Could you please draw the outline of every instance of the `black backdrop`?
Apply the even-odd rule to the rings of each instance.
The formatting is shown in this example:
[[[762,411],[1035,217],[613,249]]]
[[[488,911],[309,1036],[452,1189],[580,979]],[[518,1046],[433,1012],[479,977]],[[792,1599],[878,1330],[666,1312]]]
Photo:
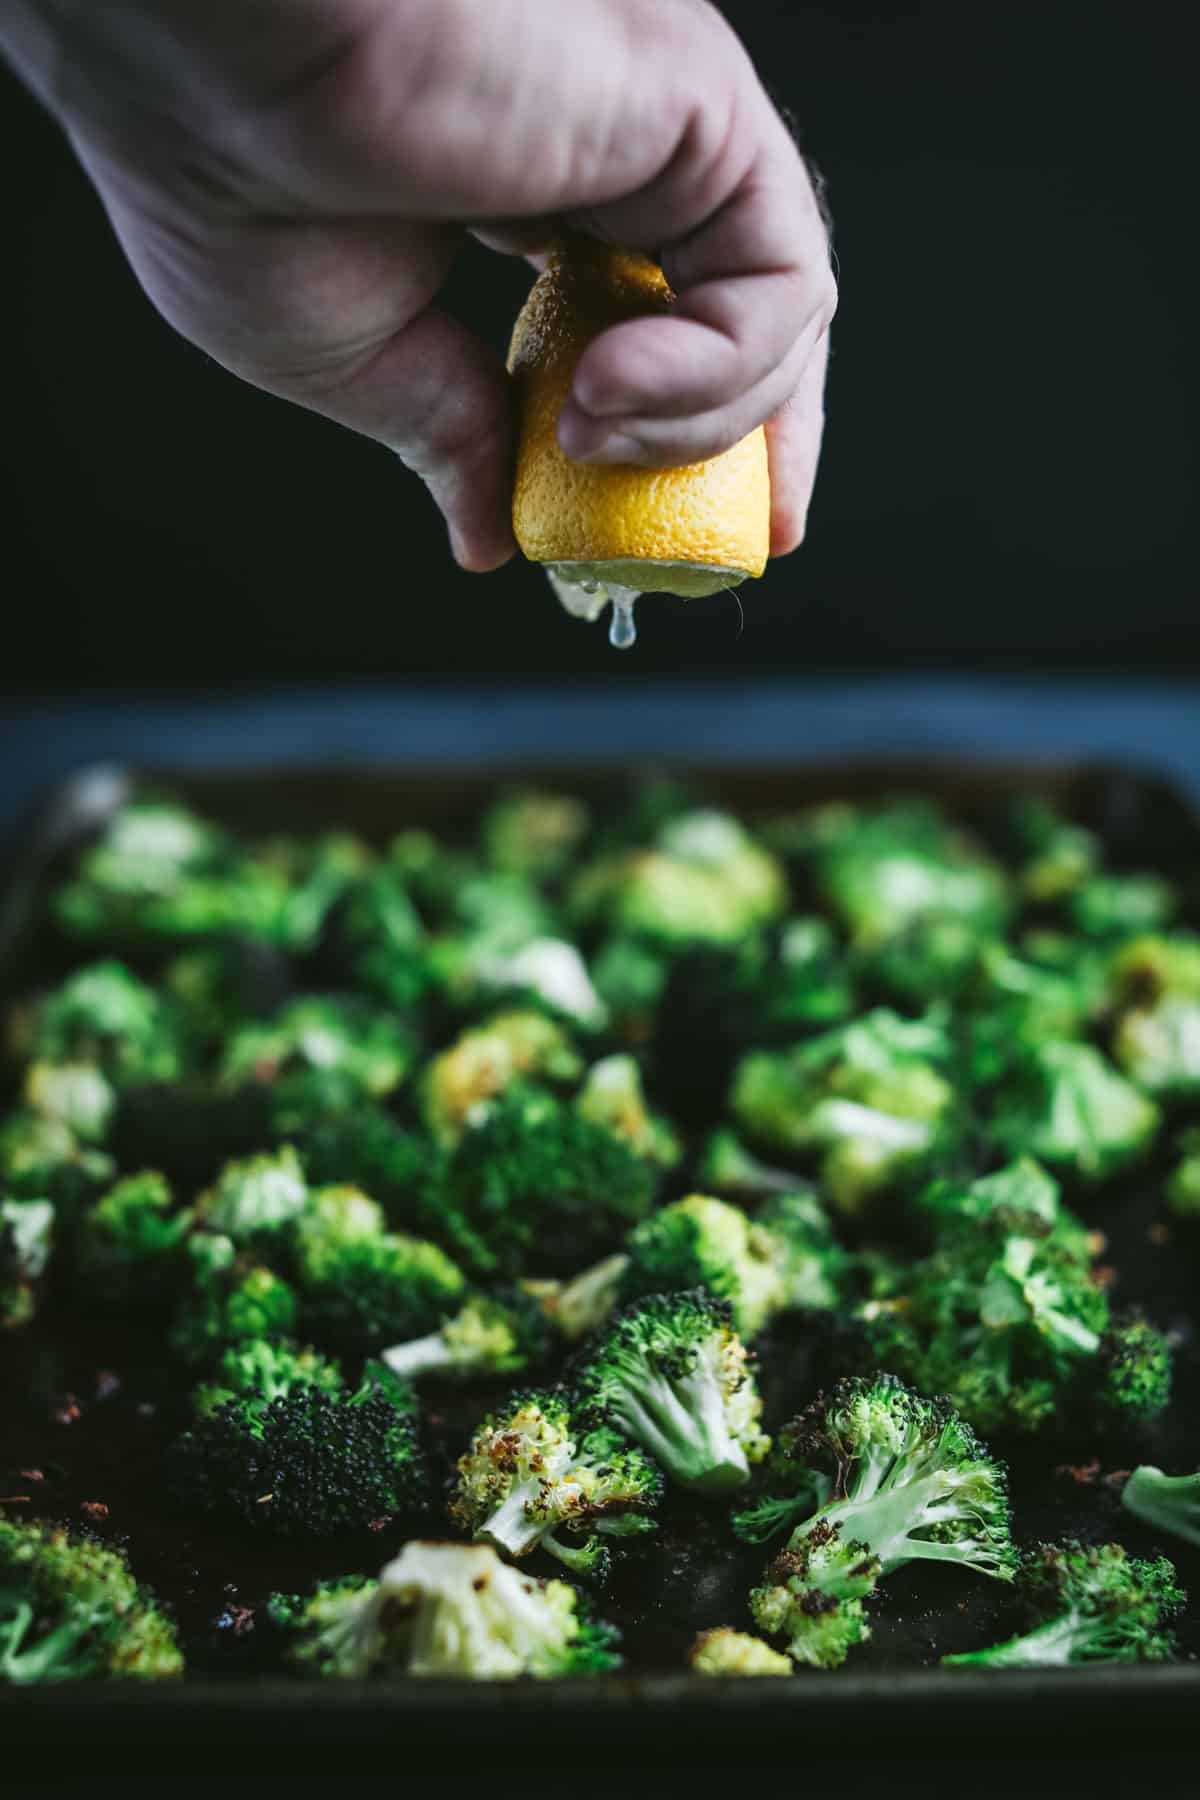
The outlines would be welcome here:
[[[727,7],[830,181],[841,277],[825,461],[807,547],[745,590],[745,631],[732,598],[645,605],[640,646],[620,662],[598,633],[556,614],[539,574],[522,565],[482,579],[457,573],[424,490],[383,451],[240,385],[174,336],[149,308],[122,262],[98,206],[54,129],[11,80],[0,87],[5,136],[3,403],[5,633],[0,643],[0,685],[201,684],[362,674],[623,675],[627,669],[744,672],[850,665],[1200,668],[1191,552],[1197,469],[1194,69],[1174,7],[1103,0],[812,6],[748,1]],[[447,298],[483,334],[502,344],[528,279],[522,268],[481,251],[466,253]]]

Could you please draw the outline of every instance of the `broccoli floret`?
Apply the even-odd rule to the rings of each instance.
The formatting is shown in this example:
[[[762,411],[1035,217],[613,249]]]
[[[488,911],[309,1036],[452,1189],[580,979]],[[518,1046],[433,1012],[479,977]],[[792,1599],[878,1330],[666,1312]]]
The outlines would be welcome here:
[[[792,1664],[788,1656],[774,1650],[761,1639],[726,1626],[709,1629],[699,1634],[689,1650],[688,1661],[692,1671],[706,1676],[727,1677],[749,1677],[791,1675]]]
[[[624,1308],[581,1353],[573,1374],[577,1416],[585,1427],[611,1427],[641,1446],[679,1484],[700,1491],[719,1491],[742,1485],[749,1479],[751,1464],[762,1460],[771,1444],[758,1423],[762,1405],[743,1344],[731,1325],[731,1307],[702,1289],[649,1296]]]
[[[286,1596],[273,1596],[271,1615],[297,1637],[289,1655],[300,1670],[344,1677],[423,1677],[489,1680],[600,1674],[619,1666],[614,1628],[593,1618],[581,1596],[564,1581],[537,1582],[501,1561],[489,1546],[410,1542],[375,1582],[326,1584],[310,1602]]]
[[[1004,925],[1009,899],[1004,873],[967,837],[947,824],[933,807],[913,802],[863,812],[849,807],[827,807],[813,822],[813,867],[821,890],[860,948],[868,948],[900,935],[919,921],[934,916],[972,924],[981,936],[995,933]]]
[[[36,1286],[48,1266],[52,1247],[55,1213],[54,1205],[44,1200],[11,1200],[0,1197],[0,1330],[17,1328],[28,1323],[34,1317]]]
[[[992,1667],[1052,1667],[1091,1662],[1161,1661],[1174,1655],[1174,1640],[1166,1625],[1187,1599],[1177,1584],[1173,1565],[1164,1557],[1151,1562],[1133,1558],[1117,1543],[1089,1547],[1069,1540],[1059,1545],[1042,1544],[1022,1557],[1018,1579],[1032,1626],[1023,1634],[981,1650],[943,1657],[944,1665]]]
[[[1098,1049],[1083,1043],[1047,1042],[1032,1051],[1014,1077],[999,1091],[989,1129],[994,1142],[1010,1155],[1028,1154],[1051,1165],[1068,1167],[1085,1180],[1100,1180],[1146,1152],[1161,1121],[1158,1107],[1112,1067]]]
[[[411,1031],[394,1017],[360,1000],[310,996],[290,1003],[273,1020],[248,1022],[235,1029],[225,1044],[220,1077],[230,1085],[246,1080],[274,1080],[282,1073],[304,1068],[341,1072],[351,1086],[373,1095],[385,1095],[399,1085],[412,1066],[415,1048]]]
[[[737,1199],[754,1198],[773,1193],[788,1194],[803,1190],[805,1185],[794,1172],[768,1166],[755,1157],[732,1131],[720,1128],[707,1138],[699,1154],[697,1169],[698,1178],[705,1190]]]
[[[786,1150],[822,1151],[821,1178],[842,1211],[856,1213],[933,1147],[954,1103],[953,1087],[937,1066],[950,1058],[950,1040],[940,1013],[911,1021],[885,1009],[877,1009],[856,1020],[786,1052],[752,1052],[737,1066],[730,1105],[737,1122],[761,1142]]]
[[[185,809],[168,802],[146,801],[125,805],[112,817],[99,840],[80,857],[73,877],[58,890],[53,901],[55,915],[65,930],[77,937],[103,939],[136,933],[140,911],[153,901],[174,893],[187,879],[201,871],[216,869],[228,855],[228,845],[222,834]]]
[[[1014,1554],[1011,1542],[1006,1472],[945,1400],[927,1400],[891,1375],[844,1379],[829,1397],[821,1396],[791,1425],[786,1440],[788,1453],[801,1470],[812,1470],[819,1502],[814,1512],[794,1529],[792,1543],[807,1536],[818,1522],[837,1527],[846,1543],[862,1541],[877,1558],[884,1575],[912,1560],[939,1560],[1003,1580],[1012,1579]]]
[[[483,1121],[465,1133],[450,1162],[441,1191],[454,1217],[463,1219],[486,1249],[487,1265],[474,1258],[476,1271],[514,1274],[530,1264],[550,1272],[603,1252],[651,1208],[657,1184],[656,1168],[609,1132],[582,1117],[576,1107],[542,1090],[515,1083],[490,1106]]]
[[[538,1304],[546,1318],[560,1337],[573,1341],[583,1338],[605,1321],[618,1304],[629,1259],[623,1251],[600,1260],[576,1276],[564,1281],[550,1278],[525,1278],[520,1284],[521,1289]]]
[[[256,1264],[251,1255],[240,1255],[232,1239],[219,1234],[195,1233],[185,1243],[190,1263],[190,1282],[177,1307],[169,1336],[171,1350],[187,1363],[204,1364],[227,1345],[246,1339],[290,1335],[295,1329],[298,1313],[297,1297],[291,1285],[267,1267]]]
[[[667,1120],[651,1112],[646,1102],[639,1067],[632,1055],[617,1054],[606,1057],[591,1065],[576,1098],[576,1105],[584,1118],[607,1130],[631,1148],[636,1155],[669,1168],[678,1164],[682,1153],[678,1139]]]
[[[106,1138],[116,1103],[115,1091],[103,1072],[92,1063],[43,1063],[31,1064],[26,1072],[23,1095],[26,1104],[36,1112],[63,1125],[80,1140],[100,1143]]]
[[[137,1584],[123,1555],[87,1537],[74,1535],[64,1526],[34,1521],[17,1523],[0,1517],[0,1684],[58,1683],[91,1678],[168,1679],[183,1674],[183,1661],[172,1624],[146,1588]]]
[[[408,890],[404,872],[390,862],[374,868],[350,884],[334,915],[331,926],[332,952],[356,986],[377,999],[402,1010],[417,1004],[436,982],[426,931]]]
[[[1179,1142],[1180,1159],[1172,1171],[1166,1187],[1166,1199],[1169,1210],[1178,1218],[1185,1221],[1200,1218],[1200,1131],[1193,1130],[1182,1133]]]
[[[607,855],[582,870],[571,887],[570,904],[575,917],[583,924],[602,923],[618,933],[635,935],[673,947],[698,942],[735,944],[757,928],[778,917],[786,904],[787,886],[780,865],[729,815],[706,810],[678,815],[660,828],[655,845]]]
[[[478,943],[470,939],[456,945],[451,982],[456,1000],[471,997],[477,991],[496,1003],[502,1001],[511,1006],[537,1007],[590,1031],[600,1029],[607,1023],[608,1011],[594,986],[581,951],[566,939],[542,935],[528,940],[515,949],[495,949],[488,940]],[[450,953],[448,945],[439,946],[443,961]]]
[[[934,1181],[915,1197],[915,1212],[920,1223],[934,1236],[948,1227],[953,1230],[965,1224],[991,1224],[999,1218],[1015,1223],[1023,1222],[1039,1235],[1058,1226],[1067,1215],[1060,1204],[1060,1184],[1031,1157],[1023,1157],[1004,1168],[972,1181],[944,1178]]]
[[[880,1561],[864,1541],[843,1541],[838,1525],[819,1519],[805,1531],[796,1533],[788,1548],[769,1564],[762,1584],[750,1594],[750,1610],[756,1624],[765,1632],[786,1637],[788,1656],[804,1665],[829,1669],[840,1666],[855,1645],[869,1640],[871,1633],[863,1602],[873,1594],[882,1571]]]
[[[221,1380],[245,1378],[255,1384],[228,1399],[220,1399],[209,1385],[198,1391],[198,1410],[191,1427],[168,1450],[168,1483],[179,1500],[189,1506],[235,1512],[251,1525],[284,1533],[323,1535],[364,1527],[413,1509],[423,1498],[425,1471],[416,1428],[416,1401],[411,1389],[377,1366],[369,1364],[361,1386],[351,1393],[334,1384],[328,1363],[276,1349],[258,1357],[224,1358]]]
[[[265,1018],[277,1012],[287,999],[292,981],[285,953],[259,940],[242,938],[195,946],[172,958],[163,971],[162,992],[184,1018],[189,1037],[206,1048],[219,1049],[226,1037],[248,1022]]]
[[[532,790],[519,790],[502,794],[486,814],[482,826],[483,849],[489,865],[498,872],[540,882],[552,881],[562,875],[590,827],[587,807],[575,796]]]
[[[200,1195],[195,1207],[198,1222],[206,1229],[223,1234],[239,1244],[270,1237],[295,1224],[305,1209],[308,1191],[299,1159],[293,1147],[284,1145],[279,1151],[225,1164],[212,1188]]]
[[[39,1004],[32,1054],[36,1060],[52,1063],[93,1064],[118,1083],[172,1081],[185,1071],[185,1047],[178,1017],[166,1002],[119,961],[98,962],[77,970]]]
[[[1100,1418],[1122,1423],[1134,1423],[1158,1417],[1170,1403],[1172,1380],[1172,1353],[1166,1337],[1139,1313],[1128,1313],[1112,1322],[1101,1337],[1097,1358],[1097,1373],[1092,1399]]]
[[[1178,895],[1170,883],[1155,875],[1143,874],[1096,874],[1073,893],[1069,909],[1072,922],[1084,936],[1096,938],[1118,938],[1160,930],[1169,924],[1178,907]]]
[[[974,1084],[987,1088],[1018,1068],[1048,1040],[1071,1040],[1080,1035],[1103,1004],[1106,979],[1102,963],[1086,960],[1077,965],[1044,967],[1013,954],[1006,944],[985,945],[977,962],[964,1020],[967,1066]]]
[[[349,1349],[375,1349],[430,1331],[466,1295],[466,1277],[444,1251],[431,1242],[408,1235],[367,1229],[378,1210],[354,1189],[333,1189],[320,1195],[297,1228],[293,1272],[305,1328],[318,1339]]]
[[[621,1290],[628,1297],[700,1286],[731,1304],[734,1325],[744,1338],[754,1337],[776,1313],[794,1307],[827,1308],[837,1304],[837,1288],[832,1278],[842,1261],[818,1203],[804,1194],[783,1197],[753,1220],[736,1205],[702,1195],[693,1195],[665,1207],[634,1228],[625,1241],[628,1263]]]
[[[1024,796],[1014,802],[1009,821],[1019,866],[1019,881],[1022,897],[1035,904],[1052,904],[1076,892],[1098,869],[1101,858],[1101,844],[1094,833],[1063,818],[1053,806],[1038,797]]]
[[[672,963],[671,955],[661,947],[630,936],[616,936],[605,943],[592,961],[591,974],[597,994],[607,1010],[617,1034],[623,1041],[635,1045],[647,1042],[654,1031],[656,1011],[667,984]]]
[[[381,1360],[399,1376],[413,1380],[429,1374],[452,1379],[515,1373],[544,1359],[552,1336],[550,1321],[544,1306],[516,1285],[497,1292],[473,1294],[431,1333],[381,1351]]]
[[[159,1300],[179,1287],[187,1268],[183,1247],[194,1222],[191,1208],[175,1209],[170,1185],[158,1171],[146,1171],[123,1178],[89,1208],[80,1221],[75,1247],[75,1268],[85,1294],[114,1304],[145,1303]]]
[[[1187,1098],[1200,1092],[1200,939],[1179,934],[1169,937],[1144,936],[1127,945],[1115,958],[1111,970],[1116,1016],[1112,1040],[1113,1056],[1126,1075],[1145,1091],[1168,1098]]]
[[[444,1189],[443,1155],[427,1136],[404,1128],[378,1106],[364,1099],[345,1110],[305,1120],[285,1112],[281,1117],[297,1147],[309,1183],[315,1187],[323,1183],[354,1183],[373,1196],[384,1210],[388,1224],[439,1239],[481,1274],[489,1274],[496,1266],[485,1239],[475,1231]]]
[[[341,1393],[345,1385],[340,1366],[309,1347],[298,1347],[283,1339],[250,1339],[229,1346],[222,1355],[212,1380],[196,1386],[192,1396],[193,1412],[199,1417],[208,1417],[229,1401],[245,1398],[261,1409],[276,1397],[286,1395],[299,1385],[314,1386],[328,1393]]]
[[[960,993],[972,979],[989,938],[976,921],[956,915],[933,913],[920,916],[896,935],[859,954],[855,967],[864,985],[890,999],[928,1004]]]
[[[437,1142],[452,1149],[468,1129],[485,1121],[491,1103],[522,1077],[565,1083],[576,1080],[585,1066],[561,1027],[540,1013],[515,1011],[499,1014],[480,1026],[464,1032],[455,1043],[428,1062],[421,1081],[421,1109],[426,1124]]]
[[[580,1435],[571,1422],[569,1397],[561,1390],[547,1390],[515,1395],[481,1422],[459,1462],[448,1511],[458,1524],[516,1559],[541,1547],[573,1568],[601,1578],[607,1569],[607,1550],[599,1534],[616,1536],[653,1528],[652,1513],[662,1494],[662,1476],[648,1457],[605,1427]]]
[[[55,1206],[60,1222],[70,1223],[85,1204],[92,1200],[117,1173],[113,1158],[103,1150],[83,1144],[62,1121],[27,1109],[9,1115],[0,1127],[0,1188],[13,1198],[49,1200]]]
[[[1200,1471],[1193,1474],[1172,1476],[1153,1466],[1141,1465],[1134,1470],[1122,1489],[1122,1504],[1137,1517],[1157,1529],[1179,1537],[1200,1547]]]

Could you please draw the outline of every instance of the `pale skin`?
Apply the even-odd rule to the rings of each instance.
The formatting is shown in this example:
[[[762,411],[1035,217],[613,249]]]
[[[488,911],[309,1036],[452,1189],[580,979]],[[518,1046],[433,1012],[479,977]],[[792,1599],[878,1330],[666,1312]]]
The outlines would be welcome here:
[[[385,444],[423,479],[446,520],[453,554],[464,569],[489,571],[514,553],[510,519],[513,425],[508,379],[492,350],[438,307],[437,296],[466,232],[500,252],[540,257],[562,219],[605,239],[657,255],[679,297],[672,315],[626,322],[601,334],[581,358],[557,431],[572,458],[666,466],[712,457],[765,422],[771,461],[773,555],[789,553],[802,539],[819,456],[829,327],[837,300],[825,228],[805,165],[734,33],[707,0],[104,0],[5,0],[0,46],[64,127],[150,300],[180,333],[238,376]]]

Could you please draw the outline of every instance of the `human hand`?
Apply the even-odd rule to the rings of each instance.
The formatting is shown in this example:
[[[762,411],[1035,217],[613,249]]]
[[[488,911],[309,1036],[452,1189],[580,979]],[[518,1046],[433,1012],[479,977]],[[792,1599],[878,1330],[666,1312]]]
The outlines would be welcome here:
[[[580,460],[679,464],[716,455],[766,420],[771,465],[773,554],[787,553],[801,540],[820,448],[828,330],[836,301],[825,227],[804,163],[734,34],[707,0],[111,0],[15,0],[0,35],[15,64],[62,122],[149,297],[177,330],[239,376],[382,442],[423,478],[447,521],[454,555],[466,569],[490,570],[513,554],[510,514],[513,428],[508,384],[500,359],[434,302],[466,231],[505,253],[537,254],[562,221],[657,257],[679,298],[670,316],[631,320],[602,333],[583,354],[557,428],[564,452]]]

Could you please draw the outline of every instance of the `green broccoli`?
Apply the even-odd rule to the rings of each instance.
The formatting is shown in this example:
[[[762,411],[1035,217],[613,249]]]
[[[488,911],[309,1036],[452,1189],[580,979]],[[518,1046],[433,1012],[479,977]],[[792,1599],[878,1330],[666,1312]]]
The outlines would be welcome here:
[[[286,1339],[247,1339],[228,1346],[220,1357],[212,1379],[198,1384],[192,1392],[192,1409],[196,1417],[209,1417],[229,1401],[250,1398],[257,1409],[265,1408],[274,1398],[284,1396],[300,1385],[311,1386],[332,1394],[341,1393],[346,1385],[339,1364],[309,1347],[298,1347]]]
[[[967,1070],[974,1084],[986,1089],[1023,1066],[1047,1040],[1073,1040],[1084,1032],[1103,1003],[1104,970],[1085,964],[1079,968],[1047,967],[1015,955],[1005,944],[987,944],[979,956],[967,995],[963,1022]]]
[[[751,1464],[763,1460],[771,1443],[759,1426],[762,1405],[744,1347],[731,1325],[731,1307],[700,1288],[691,1291],[648,1296],[625,1307],[581,1352],[573,1372],[574,1411],[583,1428],[612,1428],[642,1447],[678,1484],[701,1492],[718,1491],[742,1485],[749,1479]]]
[[[1069,1541],[1056,1545],[1042,1544],[1022,1557],[1018,1579],[1032,1626],[1025,1633],[985,1649],[943,1657],[943,1665],[973,1667],[1056,1667],[1093,1662],[1161,1661],[1172,1657],[1176,1645],[1166,1625],[1187,1599],[1176,1583],[1174,1566],[1164,1557],[1152,1562],[1131,1558],[1119,1544],[1088,1546]]]
[[[142,911],[153,902],[175,893],[182,884],[202,871],[212,872],[227,860],[230,848],[223,834],[182,807],[164,801],[146,800],[125,805],[111,818],[99,840],[80,856],[73,877],[55,892],[53,907],[58,922],[70,935],[94,940],[136,935]]]
[[[510,1007],[537,1008],[585,1030],[596,1031],[608,1023],[608,1010],[595,988],[580,949],[564,938],[542,935],[527,940],[514,949],[497,949],[488,941],[463,940],[452,944],[444,939],[435,952],[446,973],[453,998],[461,1003],[479,996]]]
[[[609,1017],[615,1033],[624,1042],[637,1046],[648,1041],[654,1031],[656,1013],[669,978],[673,960],[667,950],[632,936],[620,935],[611,938],[600,948],[592,960],[590,973],[597,994]]]
[[[395,1374],[407,1379],[418,1379],[426,1375],[455,1379],[516,1373],[544,1359],[553,1334],[545,1305],[516,1285],[495,1292],[471,1294],[456,1311],[447,1315],[433,1332],[380,1351],[380,1358]]]
[[[1011,1580],[1014,1565],[1006,1473],[946,1401],[926,1399],[892,1376],[880,1374],[843,1380],[829,1397],[821,1396],[792,1423],[783,1442],[798,1468],[794,1506],[802,1521],[793,1528],[792,1547],[819,1523],[838,1528],[847,1547],[862,1542],[877,1559],[883,1576],[913,1560],[938,1560],[1002,1580]],[[762,1514],[756,1511],[734,1517],[738,1535],[761,1539]],[[801,1475],[811,1470],[817,1506],[806,1518],[799,1510],[808,1497]]]
[[[584,1118],[610,1132],[629,1147],[638,1156],[668,1169],[680,1162],[682,1152],[678,1139],[668,1121],[650,1110],[645,1099],[639,1066],[631,1055],[618,1054],[605,1057],[591,1065],[576,1097],[576,1106]]]
[[[356,988],[385,1004],[405,1011],[420,1002],[436,984],[427,934],[401,870],[389,862],[370,869],[350,883],[333,915],[330,928],[331,953]]]
[[[1150,873],[1114,874],[1095,874],[1079,887],[1070,900],[1069,913],[1074,926],[1086,937],[1112,939],[1161,930],[1169,924],[1178,907],[1178,895],[1170,883]]]
[[[1101,844],[1094,833],[1062,817],[1055,807],[1037,796],[1022,796],[1013,803],[1009,824],[1019,868],[1019,885],[1023,898],[1036,905],[1053,904],[1073,894],[1096,873],[1101,861]]]
[[[369,1364],[360,1387],[350,1392],[337,1381],[334,1367],[309,1353],[293,1353],[285,1346],[265,1346],[263,1353],[224,1357],[218,1383],[199,1388],[193,1425],[169,1447],[167,1462],[168,1485],[185,1506],[236,1512],[248,1524],[287,1534],[325,1535],[361,1528],[415,1509],[424,1499],[425,1470],[416,1427],[416,1400],[411,1390],[379,1366]],[[229,1398],[220,1397],[223,1385],[246,1382]]]
[[[38,1062],[94,1065],[116,1083],[171,1081],[185,1072],[186,1047],[179,1017],[170,1004],[117,960],[107,960],[79,968],[39,1003],[32,1057]]]
[[[843,1540],[837,1524],[819,1519],[803,1532],[797,1532],[786,1549],[769,1564],[762,1584],[750,1594],[750,1611],[755,1623],[766,1633],[787,1638],[787,1654],[798,1663],[828,1670],[842,1665],[851,1649],[872,1636],[863,1604],[874,1592],[882,1571],[880,1561],[865,1542]]]
[[[1192,1474],[1171,1476],[1151,1465],[1139,1465],[1133,1472],[1122,1489],[1122,1504],[1135,1516],[1159,1530],[1175,1535],[1196,1546],[1200,1546],[1200,1471]]]
[[[726,1626],[707,1629],[698,1635],[689,1649],[688,1662],[692,1671],[705,1676],[726,1677],[751,1677],[791,1675],[792,1664],[788,1656],[774,1650],[761,1639]]]
[[[368,1676],[508,1680],[526,1676],[546,1678],[604,1673],[619,1666],[615,1629],[593,1618],[580,1595],[564,1581],[537,1582],[501,1561],[489,1546],[409,1542],[376,1581],[327,1583],[312,1598],[273,1596],[270,1614],[293,1637],[289,1658],[301,1672],[360,1679]]]
[[[465,1132],[448,1165],[440,1194],[450,1207],[450,1218],[463,1220],[485,1250],[486,1260],[476,1254],[472,1265],[479,1274],[494,1272],[512,1275],[530,1267],[548,1272],[602,1253],[651,1208],[658,1181],[655,1167],[607,1130],[582,1117],[575,1105],[525,1083],[513,1083],[488,1109],[483,1121]]]
[[[373,1102],[361,1098],[346,1110],[312,1111],[301,1094],[295,1111],[282,1102],[276,1114],[296,1146],[310,1186],[351,1182],[378,1200],[389,1225],[438,1239],[482,1274],[490,1274],[497,1264],[488,1246],[446,1192],[443,1176],[444,1155],[426,1135],[406,1128]]]
[[[223,1081],[231,1085],[247,1080],[275,1080],[281,1073],[305,1068],[342,1071],[350,1085],[372,1095],[386,1095],[401,1083],[412,1066],[416,1047],[410,1030],[393,1016],[359,999],[310,996],[291,1002],[271,1020],[246,1022],[236,1027],[225,1041],[220,1073]]]
[[[1129,1309],[1111,1321],[1101,1338],[1097,1356],[1098,1375],[1091,1398],[1101,1423],[1134,1424],[1155,1418],[1165,1411],[1171,1398],[1173,1361],[1170,1345],[1164,1334],[1138,1312]]]
[[[36,1288],[49,1263],[55,1222],[55,1207],[47,1200],[13,1200],[0,1197],[0,1331],[18,1328],[30,1322],[34,1315]]]
[[[1181,1221],[1200,1219],[1200,1131],[1193,1129],[1182,1133],[1178,1144],[1179,1160],[1172,1171],[1166,1187],[1167,1208]]]
[[[184,1671],[173,1625],[147,1589],[137,1584],[123,1555],[61,1525],[35,1521],[17,1523],[0,1517],[0,1684],[58,1683],[93,1678],[150,1680],[176,1678]]]
[[[582,925],[603,925],[619,934],[633,934],[671,947],[699,942],[737,944],[748,933],[780,916],[786,903],[787,890],[783,872],[776,860],[729,814],[701,810],[673,817],[659,829],[654,845],[606,854],[581,870],[570,887],[570,907]]]
[[[570,1083],[579,1077],[584,1065],[562,1028],[542,1014],[525,1010],[499,1013],[481,1025],[467,1031],[426,1065],[420,1084],[421,1110],[426,1125],[439,1145],[452,1149],[469,1129],[485,1120],[491,1103],[521,1078]]]
[[[589,825],[589,813],[582,801],[571,795],[521,789],[502,793],[484,816],[481,832],[484,853],[490,867],[498,872],[537,882],[551,882],[563,875],[586,835]]]
[[[1124,946],[1114,958],[1111,971],[1115,1016],[1112,1040],[1113,1056],[1126,1075],[1146,1092],[1169,1099],[1185,1099],[1200,1093],[1200,938],[1179,933],[1171,937],[1143,936]]]
[[[998,1092],[988,1129],[993,1140],[1008,1155],[1028,1154],[1051,1165],[1067,1167],[1085,1180],[1101,1180],[1146,1152],[1161,1122],[1159,1108],[1114,1068],[1099,1051],[1089,1044],[1051,1041],[1036,1047]]]
[[[767,1194],[789,1194],[806,1191],[806,1184],[794,1172],[769,1166],[758,1160],[732,1131],[722,1128],[712,1132],[701,1147],[697,1165],[697,1175],[704,1191],[711,1191],[723,1197],[755,1199]]]
[[[604,1322],[618,1305],[629,1259],[623,1251],[602,1259],[568,1280],[526,1277],[519,1284],[521,1290],[539,1306],[547,1320],[559,1336],[569,1341],[582,1339]]]
[[[844,1259],[817,1201],[801,1193],[778,1197],[752,1220],[738,1206],[696,1193],[666,1206],[633,1228],[626,1239],[627,1265],[620,1288],[626,1298],[699,1286],[730,1302],[734,1326],[745,1339],[757,1335],[775,1314],[790,1308],[832,1309],[838,1302],[838,1279]]]
[[[198,1232],[188,1238],[186,1248],[190,1263],[190,1282],[177,1303],[168,1341],[173,1352],[185,1362],[202,1366],[228,1345],[247,1339],[290,1335],[295,1329],[299,1305],[292,1286],[269,1268],[255,1263],[252,1255],[241,1254],[231,1239],[223,1235]]]
[[[116,1104],[116,1093],[104,1073],[93,1064],[34,1062],[26,1071],[22,1098],[32,1110],[62,1125],[83,1141],[102,1143],[107,1137]]]
[[[940,1011],[913,1021],[881,1008],[785,1052],[752,1052],[737,1066],[730,1101],[734,1117],[754,1138],[786,1151],[820,1151],[822,1180],[842,1212],[857,1213],[933,1148],[950,1115],[955,1092],[940,1068],[950,1057],[950,1040]]]
[[[102,1196],[81,1216],[74,1248],[76,1273],[87,1295],[112,1304],[143,1304],[161,1299],[179,1288],[188,1269],[183,1247],[195,1220],[190,1208],[175,1209],[170,1185],[158,1171],[144,1171],[124,1177]]]
[[[649,1458],[605,1427],[580,1435],[572,1424],[568,1395],[559,1389],[516,1394],[481,1422],[459,1461],[448,1511],[457,1524],[516,1559],[542,1547],[571,1568],[600,1579],[607,1571],[609,1553],[603,1538],[653,1529],[652,1513],[662,1495],[662,1476]]]
[[[466,1277],[444,1251],[428,1240],[370,1228],[380,1220],[377,1207],[354,1189],[322,1189],[297,1225],[292,1270],[304,1325],[317,1339],[350,1350],[374,1350],[431,1330],[466,1295]]]
[[[46,1199],[53,1203],[62,1222],[70,1223],[85,1204],[91,1201],[115,1176],[117,1166],[109,1153],[84,1143],[60,1120],[26,1109],[9,1114],[0,1125],[0,1189],[15,1199]]]
[[[285,953],[262,941],[243,937],[193,945],[172,958],[163,969],[160,992],[182,1019],[192,1048],[219,1052],[225,1039],[240,1027],[275,1014],[285,1002],[291,990],[291,977]]]
[[[981,936],[996,933],[1004,924],[1010,902],[1003,872],[964,834],[947,824],[934,807],[916,801],[867,810],[828,806],[813,820],[812,862],[819,887],[859,948],[869,948],[901,935],[919,921],[938,916],[973,925]]]
[[[304,1173],[294,1147],[285,1144],[277,1151],[227,1163],[210,1189],[200,1195],[196,1203],[196,1219],[204,1229],[227,1236],[240,1245],[271,1237],[294,1225],[305,1210],[308,1194]]]

